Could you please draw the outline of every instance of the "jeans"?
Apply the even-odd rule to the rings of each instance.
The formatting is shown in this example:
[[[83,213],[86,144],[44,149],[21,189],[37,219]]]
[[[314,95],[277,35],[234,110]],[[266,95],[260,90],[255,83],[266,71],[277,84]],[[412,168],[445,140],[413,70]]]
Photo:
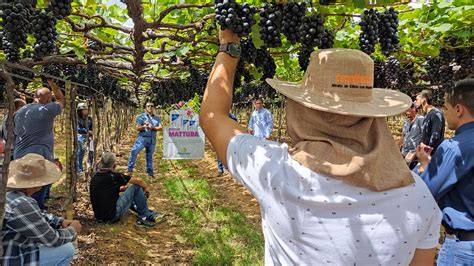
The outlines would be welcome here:
[[[148,209],[147,200],[143,188],[137,185],[132,185],[127,188],[125,192],[121,195],[117,201],[116,206],[116,214],[112,222],[117,222],[122,219],[125,214],[127,210],[134,206],[137,212],[139,218],[143,218],[151,216],[155,214],[155,212]]]
[[[35,199],[37,202],[41,210],[45,210],[46,208],[45,204],[44,203],[47,197],[49,197],[49,195],[50,189],[52,185],[50,183],[49,185],[43,186],[41,190],[37,192],[33,193],[31,197]]]
[[[437,264],[439,266],[466,266],[470,265],[470,266],[474,265],[474,241],[461,241],[457,239],[458,238],[453,239],[446,237],[438,255]]]
[[[223,163],[219,160],[217,160],[218,167],[218,171],[219,173],[223,173],[224,171],[224,167]]]
[[[81,173],[84,171],[83,166],[83,160],[85,153],[85,146],[89,145],[88,144],[88,140],[87,136],[83,135],[78,135],[78,147],[77,162],[77,166],[78,172],[82,172]],[[93,166],[93,159],[94,153],[93,151],[89,151],[88,156],[88,160],[89,165]]]
[[[146,167],[147,173],[150,177],[154,175],[153,168],[153,154],[155,150],[156,142],[154,138],[148,137],[143,137],[139,135],[135,143],[132,148],[130,156],[128,162],[128,170],[129,172],[133,172],[134,165],[139,152],[144,148],[145,148],[146,156]]]
[[[39,246],[39,265],[45,265],[49,266],[52,265],[56,265],[61,266],[70,264],[72,260],[74,255],[75,249],[71,242],[57,247],[53,247]]]

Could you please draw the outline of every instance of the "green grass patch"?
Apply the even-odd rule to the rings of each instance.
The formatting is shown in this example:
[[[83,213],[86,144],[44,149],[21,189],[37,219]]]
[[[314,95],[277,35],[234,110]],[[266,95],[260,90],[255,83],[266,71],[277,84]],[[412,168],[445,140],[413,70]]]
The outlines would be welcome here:
[[[193,244],[195,251],[195,255],[193,259],[193,264],[200,265],[259,265],[263,264],[264,242],[263,236],[259,228],[255,228],[248,220],[244,213],[237,210],[216,205],[213,199],[215,194],[206,179],[200,178],[195,178],[198,172],[193,165],[191,168],[186,161],[178,161],[177,164],[180,170],[185,188],[177,176],[167,176],[164,182],[164,189],[171,199],[183,205],[178,212],[184,231],[183,235],[187,241]],[[191,198],[202,210],[198,210],[190,200]]]
[[[263,237],[260,231],[246,223],[245,215],[237,211],[221,207],[216,210],[212,210],[209,218],[216,227],[207,227],[203,224],[199,227],[195,225],[187,228],[186,235],[196,247],[196,254],[192,262],[198,265],[223,264],[249,265],[262,264],[263,252]]]
[[[209,185],[206,180],[201,178],[195,179],[184,179],[183,181],[185,188],[179,179],[176,177],[174,178],[165,180],[164,185],[167,192],[173,200],[178,201],[183,201],[191,198],[190,196],[200,203],[206,203],[212,198],[212,194]],[[192,194],[190,195],[188,194],[188,190]]]

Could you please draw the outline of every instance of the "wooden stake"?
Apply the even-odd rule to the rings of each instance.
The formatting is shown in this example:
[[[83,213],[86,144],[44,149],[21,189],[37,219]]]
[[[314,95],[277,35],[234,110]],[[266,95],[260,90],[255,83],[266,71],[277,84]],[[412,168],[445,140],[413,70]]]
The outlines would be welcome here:
[[[285,101],[284,99],[281,99],[281,103],[279,111],[278,131],[278,136],[277,141],[280,142],[281,142],[281,137],[282,133],[281,132],[283,120],[284,105]]]
[[[76,100],[75,102],[76,96],[76,86],[71,86],[71,82],[66,82],[66,89],[69,83],[69,88],[68,88],[71,92],[71,106],[70,110],[71,114],[70,113],[71,121],[70,121],[72,144],[73,144],[72,149],[71,159],[72,179],[71,189],[72,199],[72,203],[77,200],[77,182],[78,178],[77,173],[78,172],[77,163],[78,140],[77,139],[77,121]]]
[[[98,144],[100,137],[100,122],[98,109],[97,102],[97,98],[94,96],[92,99],[92,113],[93,131],[93,135],[92,146],[94,153],[94,155],[91,167],[89,170],[89,175],[92,175],[93,172],[97,161],[97,157],[99,154],[97,148],[98,148]]]
[[[6,201],[6,189],[8,177],[10,160],[11,154],[11,148],[14,137],[13,132],[13,124],[14,102],[14,93],[15,85],[12,79],[10,74],[6,72],[4,65],[3,64],[0,73],[1,78],[5,81],[6,87],[5,99],[6,101],[6,107],[8,108],[7,125],[7,141],[5,147],[2,170],[0,186],[0,229],[3,225],[4,212],[4,208]],[[0,254],[3,254],[3,246],[0,246]]]
[[[71,164],[72,154],[75,151],[72,151],[73,141],[72,143],[71,124],[71,89],[70,83],[66,83],[65,88],[65,96],[66,104],[64,110],[64,122],[65,134],[64,134],[66,141],[66,192],[68,193],[66,197],[65,208],[65,215],[67,219],[72,219],[74,215],[72,203],[73,199],[73,195],[71,194],[72,188],[72,177],[73,179],[72,173],[73,169]]]

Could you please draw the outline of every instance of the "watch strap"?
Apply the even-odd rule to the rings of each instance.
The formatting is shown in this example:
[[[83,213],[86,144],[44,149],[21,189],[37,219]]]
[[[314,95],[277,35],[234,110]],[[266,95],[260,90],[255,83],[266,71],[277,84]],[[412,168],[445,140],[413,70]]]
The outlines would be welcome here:
[[[239,48],[239,50],[238,54],[233,54],[231,50],[231,45],[238,45],[239,47],[240,48],[240,45],[239,43],[229,42],[231,43],[227,43],[221,44],[219,46],[218,53],[220,52],[224,52],[231,56],[232,57],[236,58],[240,57],[240,50]]]
[[[227,52],[228,50],[229,43],[224,43],[226,44],[220,44],[218,51],[219,52]]]

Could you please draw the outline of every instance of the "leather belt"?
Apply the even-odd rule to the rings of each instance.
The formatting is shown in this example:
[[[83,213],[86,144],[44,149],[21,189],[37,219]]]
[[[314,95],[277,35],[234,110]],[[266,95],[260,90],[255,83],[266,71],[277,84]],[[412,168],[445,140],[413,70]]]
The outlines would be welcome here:
[[[445,231],[447,235],[448,238],[453,238],[448,236],[454,236],[461,241],[474,241],[474,231],[455,230],[445,226]]]

